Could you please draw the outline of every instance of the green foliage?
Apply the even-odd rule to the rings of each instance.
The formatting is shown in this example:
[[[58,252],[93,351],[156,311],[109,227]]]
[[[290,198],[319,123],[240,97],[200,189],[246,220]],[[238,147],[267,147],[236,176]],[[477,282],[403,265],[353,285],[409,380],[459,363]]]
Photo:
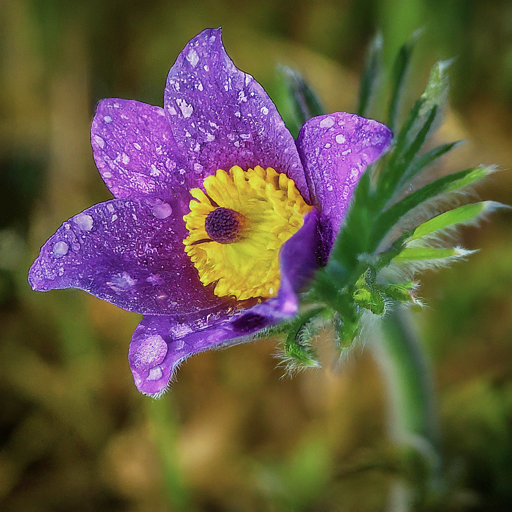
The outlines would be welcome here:
[[[440,177],[414,190],[414,180],[433,163],[459,145],[460,141],[443,144],[432,148],[427,147],[430,137],[441,124],[449,90],[448,71],[451,61],[439,61],[433,67],[424,92],[414,104],[393,140],[390,151],[363,175],[355,191],[353,201],[335,241],[327,266],[317,272],[313,289],[307,299],[324,307],[321,313],[332,321],[340,354],[350,347],[361,331],[363,316],[369,314],[380,317],[396,305],[418,302],[414,295],[416,284],[408,275],[418,270],[447,264],[473,253],[462,248],[440,245],[440,237],[447,229],[473,222],[501,205],[491,202],[483,202],[450,208],[453,193],[464,189],[493,172],[493,167],[479,166]],[[358,114],[367,115],[380,81],[382,49],[382,38],[378,35],[370,44],[360,87]],[[306,319],[300,316],[288,329],[284,350],[287,367],[291,368],[291,361],[300,366],[314,366],[318,364],[311,345],[311,335],[299,341],[298,335],[313,321],[309,315]],[[390,126],[396,126],[401,106],[401,100],[416,38],[400,48],[391,73],[391,95],[387,113]],[[319,102],[309,100],[316,97],[300,75],[287,68],[281,68],[297,118],[304,122],[313,115],[322,113]]]

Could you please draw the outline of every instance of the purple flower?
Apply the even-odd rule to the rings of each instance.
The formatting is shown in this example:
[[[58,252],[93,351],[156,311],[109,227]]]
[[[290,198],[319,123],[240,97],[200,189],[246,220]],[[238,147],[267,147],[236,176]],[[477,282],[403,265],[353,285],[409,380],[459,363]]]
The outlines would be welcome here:
[[[266,92],[252,77],[236,68],[224,50],[220,30],[206,29],[188,43],[169,72],[164,95],[164,109],[130,100],[110,99],[100,101],[92,124],[91,139],[96,165],[115,199],[95,205],[65,222],[45,244],[30,271],[29,281],[35,291],[76,287],[127,310],[145,315],[134,333],[129,350],[129,362],[137,388],[145,394],[158,395],[164,391],[179,364],[192,354],[245,341],[253,334],[298,313],[298,295],[318,265],[325,262],[360,175],[389,146],[392,132],[380,123],[343,112],[309,119],[295,142]]]

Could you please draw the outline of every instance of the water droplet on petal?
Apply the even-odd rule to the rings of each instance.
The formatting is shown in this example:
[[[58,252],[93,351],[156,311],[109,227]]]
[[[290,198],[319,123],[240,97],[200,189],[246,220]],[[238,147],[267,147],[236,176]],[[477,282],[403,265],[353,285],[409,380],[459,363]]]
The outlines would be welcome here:
[[[117,292],[123,292],[128,290],[136,284],[137,280],[132,278],[127,272],[123,272],[123,273],[112,276],[111,281],[106,283],[111,289]]]
[[[168,349],[167,345],[163,338],[160,335],[156,334],[147,337],[143,339],[137,348],[133,357],[133,365],[137,368],[151,368],[160,364],[164,359],[167,353]]]
[[[158,219],[164,219],[170,216],[172,212],[172,208],[170,204],[166,203],[159,203],[161,204],[157,204],[152,207],[152,212],[154,216]]]
[[[89,231],[92,229],[93,225],[93,217],[87,214],[83,213],[78,215],[74,218],[75,225],[76,224],[80,229],[84,230]]]
[[[186,58],[190,63],[194,68],[197,64],[199,60],[199,58],[197,52],[193,49],[187,54]]]
[[[98,135],[94,135],[93,138],[94,142],[102,149],[104,148],[105,143],[103,138]]]
[[[158,366],[151,368],[149,371],[148,377],[145,379],[149,381],[154,381],[158,380],[162,378],[163,374],[162,368],[159,366]]]
[[[175,100],[177,101],[176,102],[181,111],[184,118],[189,118],[192,114],[194,109],[193,109],[192,105],[188,104],[185,100],[179,98]]]
[[[322,128],[331,128],[335,123],[335,121],[333,117],[329,116],[323,119],[322,119],[319,125]]]
[[[63,241],[60,241],[55,243],[53,247],[53,251],[52,251],[55,258],[60,258],[64,256],[68,253],[69,247],[67,243]]]

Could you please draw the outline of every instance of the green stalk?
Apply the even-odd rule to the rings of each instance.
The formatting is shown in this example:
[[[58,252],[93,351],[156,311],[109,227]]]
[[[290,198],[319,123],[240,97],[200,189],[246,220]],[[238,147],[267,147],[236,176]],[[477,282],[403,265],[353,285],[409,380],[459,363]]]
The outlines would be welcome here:
[[[408,311],[392,311],[386,315],[381,324],[381,338],[372,347],[387,386],[389,409],[389,424],[391,440],[398,446],[401,455],[402,467],[401,476],[392,489],[389,510],[413,511],[425,509],[438,503],[443,498],[442,465],[439,449],[439,438],[438,415],[434,395],[434,389],[431,369],[420,344],[412,328]]]
[[[167,496],[167,500],[173,511],[185,511],[189,512],[194,510],[190,503],[188,490],[183,480],[182,474],[178,458],[178,427],[174,411],[174,405],[169,394],[157,400],[146,400],[146,411],[150,429],[151,436],[156,447],[159,455],[162,468],[165,492]]]

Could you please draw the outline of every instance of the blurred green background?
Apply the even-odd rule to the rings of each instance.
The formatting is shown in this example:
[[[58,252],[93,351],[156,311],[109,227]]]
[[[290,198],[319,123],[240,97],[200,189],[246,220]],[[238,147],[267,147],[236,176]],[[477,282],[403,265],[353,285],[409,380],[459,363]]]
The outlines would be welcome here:
[[[27,284],[27,272],[41,245],[64,220],[96,202],[111,198],[94,166],[89,141],[90,122],[98,99],[117,96],[160,105],[167,71],[186,42],[204,28],[222,26],[225,46],[237,65],[257,78],[273,96],[279,93],[274,70],[278,62],[298,68],[318,91],[329,111],[356,109],[358,79],[366,46],[378,29],[384,34],[386,63],[417,28],[424,27],[410,78],[411,100],[420,93],[434,60],[453,57],[451,111],[440,134],[446,141],[461,138],[472,140],[448,159],[442,172],[456,171],[470,164],[495,163],[505,170],[477,189],[480,198],[512,203],[512,112],[512,2],[505,0],[259,0],[188,0],[0,0],[0,509],[5,512],[208,511],[385,511],[390,484],[400,473],[386,429],[386,392],[371,350],[358,350],[340,367],[325,350],[323,367],[285,380],[275,358],[276,339],[196,356],[183,365],[170,392],[159,402],[137,394],[127,363],[128,342],[140,318],[75,290],[34,293]],[[446,480],[446,497],[442,511],[512,511],[512,235],[510,216],[506,212],[460,234],[465,247],[481,251],[451,269],[425,274],[420,292],[429,307],[414,315],[435,373]]]

